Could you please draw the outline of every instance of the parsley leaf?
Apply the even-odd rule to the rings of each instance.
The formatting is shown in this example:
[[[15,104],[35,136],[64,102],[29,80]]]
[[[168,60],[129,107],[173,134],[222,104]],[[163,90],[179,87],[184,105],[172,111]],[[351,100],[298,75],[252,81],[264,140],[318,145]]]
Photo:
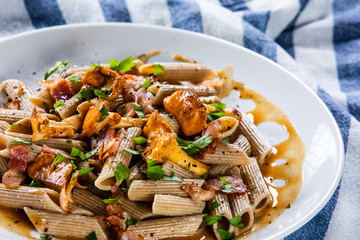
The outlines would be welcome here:
[[[204,134],[201,138],[200,138],[192,143],[195,147],[202,149],[209,145],[212,141],[212,137],[210,136],[209,138],[209,133]]]
[[[211,211],[215,209],[221,205],[216,201],[215,201],[211,203],[209,209]]]
[[[14,137],[12,140],[16,142],[28,145],[31,145],[32,143],[28,141],[23,140],[17,137]]]
[[[78,157],[82,160],[84,160],[85,156],[85,154],[80,150],[74,147],[72,147],[72,150],[70,154],[71,157]]]
[[[165,172],[162,169],[160,165],[154,165],[156,164],[156,160],[149,159],[148,161],[147,159],[147,176],[149,179],[158,180],[159,180],[165,176]]]
[[[94,89],[94,93],[95,95],[103,98],[108,99],[108,96],[102,91],[98,89]]]
[[[45,185],[42,181],[38,181],[32,180],[31,185],[30,183],[30,187],[44,187]]]
[[[137,63],[133,62],[134,58],[133,58],[130,56],[124,59],[120,62],[119,62],[115,59],[111,59],[110,62],[110,69],[114,71],[120,71],[120,73],[124,73],[131,70],[136,64]]]
[[[121,188],[123,192],[128,192],[128,189],[130,188]]]
[[[188,155],[198,154],[202,154],[201,153],[200,149],[202,149],[209,145],[212,141],[212,137],[208,135],[210,134],[208,133],[202,136],[202,137],[195,141],[193,143],[189,142],[188,143],[181,139],[182,138],[177,137],[176,140],[180,147],[185,151],[186,151]]]
[[[98,239],[96,234],[95,231],[91,233],[84,239],[87,240],[97,240]]]
[[[79,98],[87,100],[89,100],[93,98],[94,98],[94,89],[92,88],[86,88],[86,89],[81,91],[74,96],[75,98]]]
[[[150,92],[153,96],[157,95],[152,91],[154,90],[149,89],[148,92]]]
[[[75,172],[73,172],[70,180],[70,183],[72,183],[75,176]]]
[[[140,221],[141,220],[137,220],[131,219],[126,222],[127,226],[137,225]]]
[[[115,169],[114,174],[117,181],[117,182],[121,182],[121,180],[124,180],[129,178],[130,176],[130,171],[128,167],[121,163],[119,163]]]
[[[103,66],[95,64],[92,64],[89,66],[93,69],[99,68],[103,68]]]
[[[66,70],[66,67],[69,62],[70,61],[66,61],[64,62],[63,62],[57,65],[52,66],[49,70],[45,73],[44,78],[46,81],[53,73],[57,72],[61,72]]]
[[[202,175],[201,176],[202,179],[206,179],[209,174],[209,172],[207,172]]]
[[[139,118],[141,119],[144,118],[143,107],[142,105],[134,103],[132,103],[134,110]]]
[[[151,83],[151,80],[148,78],[147,77],[144,83],[141,87],[146,89]]]
[[[44,106],[46,113],[50,113],[50,110],[46,102],[43,102],[42,105]]]
[[[80,82],[79,76],[76,74],[71,75],[73,76],[68,77],[68,80],[72,81],[76,83]]]
[[[184,180],[178,177],[174,176],[174,172],[172,172],[170,177],[165,175],[164,177],[163,175],[163,178],[164,180],[173,181],[183,182]]]
[[[59,153],[58,153],[52,164],[55,165],[60,162],[66,162],[67,160],[67,158],[66,158]]]
[[[156,75],[166,72],[163,70],[163,66],[159,64],[155,64],[155,69],[153,75],[153,76],[157,76]]]
[[[99,121],[97,122],[100,122],[106,119],[109,115],[107,108],[104,106],[103,106],[97,110],[100,111],[102,115]]]
[[[112,91],[112,87],[110,86],[106,86],[105,89],[105,94],[109,95]]]
[[[215,111],[211,112],[211,113],[207,115],[207,118],[211,121],[213,121],[221,117],[222,117],[226,116],[225,112],[221,111]]]
[[[244,223],[240,223],[242,219],[242,217],[240,216],[236,216],[236,217],[230,220],[229,223],[233,226],[239,228],[240,228],[244,227]]]
[[[40,236],[39,240],[52,240],[52,238],[48,236]]]
[[[217,108],[223,110],[226,108],[226,104],[224,103],[219,104],[217,103],[211,103],[213,104],[209,104],[209,105]]]
[[[121,146],[124,150],[135,155],[139,155],[143,152],[142,151],[132,150],[126,147],[122,146]]]
[[[133,138],[133,139],[137,145],[141,145],[147,142],[147,139],[145,137],[139,136],[140,137]]]
[[[223,240],[232,240],[234,239],[234,235],[233,234],[222,229],[217,229],[216,231],[218,232]]]
[[[70,162],[73,168],[73,170],[76,170],[77,168],[77,166],[75,165],[73,160],[70,160]]]
[[[215,215],[203,216],[203,220],[206,225],[212,225],[221,220],[222,216],[222,214],[220,215]]]
[[[83,168],[79,170],[79,176],[83,175],[87,173],[90,173],[94,168],[95,167],[91,167],[89,168]]]
[[[221,177],[220,180],[222,183],[224,188],[220,191],[227,193],[231,193],[232,191],[232,186],[230,182],[224,177]]]
[[[230,141],[230,136],[228,136],[222,139],[224,141]]]
[[[113,198],[105,199],[102,201],[106,204],[113,204],[117,203],[120,199],[122,195],[121,193],[117,198]]]
[[[63,103],[65,102],[60,101],[56,101],[53,106],[54,110],[55,109],[65,104]]]
[[[98,152],[98,150],[96,149],[94,149],[90,151],[85,154],[84,155],[83,159],[82,160],[90,159],[94,154]]]
[[[190,162],[188,165],[187,172],[190,172],[191,164]]]

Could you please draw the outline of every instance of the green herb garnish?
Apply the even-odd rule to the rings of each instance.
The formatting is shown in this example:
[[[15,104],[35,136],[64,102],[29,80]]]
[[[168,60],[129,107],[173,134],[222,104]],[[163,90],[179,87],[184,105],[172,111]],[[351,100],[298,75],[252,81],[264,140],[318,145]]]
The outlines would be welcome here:
[[[223,110],[226,108],[226,104],[224,103],[219,103],[221,104],[216,103],[213,103],[209,104],[209,105],[217,108]]]
[[[95,95],[103,98],[108,99],[108,96],[102,91],[98,89],[94,89],[94,93]]]
[[[223,240],[232,240],[234,239],[234,235],[231,233],[225,230],[221,229],[217,229],[216,231],[218,232]]]
[[[191,143],[192,142],[186,142],[180,138],[178,136],[176,139],[177,142],[182,149],[187,152],[188,155],[198,154],[202,154],[201,153],[200,149],[202,149],[208,146],[212,141],[212,137],[208,135],[210,134],[208,133],[207,133],[202,136],[202,137],[195,141]]]
[[[89,100],[93,98],[94,98],[94,89],[92,88],[87,88],[83,90],[78,93],[73,97],[78,98],[79,98],[87,100]]]
[[[221,205],[216,201],[215,201],[211,203],[209,209],[211,211],[215,209]]]
[[[30,187],[42,187],[46,186],[42,181],[38,181],[32,180],[31,185],[30,183]]]
[[[76,82],[80,82],[79,76],[75,74],[73,75],[69,77],[68,76],[68,80],[72,81],[78,83]]]
[[[143,85],[142,84],[142,88],[146,88],[145,89],[151,84],[151,80],[148,78],[147,77]]]
[[[166,72],[163,70],[163,66],[159,64],[155,64],[155,69],[153,75],[153,76],[157,76],[156,75]]]
[[[85,154],[80,150],[74,147],[72,147],[72,150],[70,154],[71,157],[78,157],[82,160],[86,159],[85,158]]]
[[[183,182],[184,180],[178,177],[174,176],[175,174],[176,173],[172,172],[170,177],[165,175],[164,177],[163,175],[163,178],[164,180],[173,181]]]
[[[147,159],[147,176],[149,179],[158,180],[162,179],[165,175],[165,173],[162,169],[160,165],[154,165],[157,163],[156,160],[149,159],[148,161]]]
[[[135,59],[130,56],[124,59],[120,62],[118,62],[115,58],[110,60],[110,69],[114,71],[120,71],[120,73],[124,73],[131,70],[136,64],[136,63],[132,61]]]
[[[52,238],[48,236],[40,236],[39,240],[52,240]]]
[[[90,233],[85,239],[86,240],[97,240],[98,239],[96,233],[94,232]]]
[[[92,64],[89,66],[93,69],[99,68],[103,68],[103,66],[95,64]]]
[[[97,122],[100,122],[106,119],[109,115],[107,108],[104,106],[103,106],[97,111],[100,111],[102,115],[99,121]]]
[[[28,145],[31,145],[32,143],[28,141],[23,140],[17,137],[14,137],[12,140],[16,142]]]
[[[228,141],[229,143],[230,139],[230,136],[228,136],[222,139],[224,141]]]
[[[91,168],[83,168],[79,170],[79,176],[89,173],[95,168],[93,167],[89,167]]]
[[[211,113],[207,115],[207,118],[211,121],[213,121],[221,117],[223,117],[227,115],[222,111],[215,111],[211,112]]]
[[[240,216],[236,216],[236,217],[230,220],[229,223],[233,226],[239,228],[240,228],[244,227],[244,223],[240,223],[242,219],[242,217]]]
[[[119,201],[122,195],[121,193],[117,198],[113,198],[105,199],[102,201],[106,204],[114,204]]]
[[[127,226],[137,225],[140,221],[141,220],[137,220],[131,219],[126,222]]]
[[[232,186],[230,182],[224,177],[221,177],[220,180],[222,183],[224,188],[220,191],[227,193],[231,193],[232,191]]]
[[[69,62],[70,61],[66,61],[64,62],[63,62],[57,65],[52,66],[45,74],[44,79],[47,80],[53,73],[65,71],[66,69],[66,67]]]
[[[50,110],[46,102],[43,102],[42,105],[44,106],[46,113],[50,113]]]
[[[64,102],[60,101],[56,101],[53,106],[54,110],[55,109],[59,107],[64,105]]]
[[[59,153],[57,153],[57,155],[52,164],[55,165],[60,162],[66,162],[67,160],[67,158],[63,156]]]
[[[137,145],[141,145],[147,142],[147,139],[145,137],[139,136],[140,137],[133,138],[133,139]]]
[[[132,150],[126,147],[122,146],[121,146],[124,150],[135,155],[139,155],[143,152],[142,151]]]
[[[150,92],[153,96],[157,95],[152,91],[154,90],[149,89],[148,92]]]
[[[130,176],[130,171],[128,167],[121,163],[119,163],[115,169],[114,174],[117,181],[117,182],[121,182],[121,180],[124,180],[129,178]]]
[[[98,152],[98,151],[99,150],[96,149],[92,150],[86,153],[84,156],[82,160],[90,159],[94,154]]]
[[[142,105],[134,103],[132,103],[134,110],[139,118],[141,119],[144,118],[143,107]]]
[[[206,225],[212,225],[221,220],[222,216],[223,215],[210,215],[209,216],[205,216],[204,215],[203,220]]]

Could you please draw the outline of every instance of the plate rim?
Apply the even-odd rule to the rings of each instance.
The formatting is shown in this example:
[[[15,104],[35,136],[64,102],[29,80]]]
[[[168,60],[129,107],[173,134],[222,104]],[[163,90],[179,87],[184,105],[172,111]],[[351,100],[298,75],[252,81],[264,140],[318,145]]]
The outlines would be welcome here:
[[[107,27],[144,28],[150,28],[162,31],[167,31],[171,33],[195,36],[199,38],[204,38],[221,44],[225,44],[242,50],[249,54],[261,59],[269,64],[273,67],[278,69],[284,72],[293,78],[297,83],[301,85],[317,99],[329,118],[335,130],[335,134],[337,139],[336,144],[339,148],[339,167],[336,173],[335,180],[332,182],[331,187],[311,212],[309,212],[292,225],[287,228],[287,230],[280,231],[279,233],[272,236],[272,239],[278,239],[290,235],[303,226],[319,213],[329,201],[339,185],[343,172],[345,157],[345,150],[342,136],[338,125],[334,117],[327,106],[315,92],[304,82],[294,74],[284,67],[277,63],[251,50],[239,45],[226,40],[202,33],[194,32],[187,30],[164,26],[140,23],[102,22],[104,23],[78,23],[54,26],[22,32],[17,34],[0,39],[0,46],[10,41],[23,38],[34,35],[41,34],[70,29],[100,27]],[[300,193],[301,193],[303,188],[301,188]],[[0,229],[7,230],[1,227]]]

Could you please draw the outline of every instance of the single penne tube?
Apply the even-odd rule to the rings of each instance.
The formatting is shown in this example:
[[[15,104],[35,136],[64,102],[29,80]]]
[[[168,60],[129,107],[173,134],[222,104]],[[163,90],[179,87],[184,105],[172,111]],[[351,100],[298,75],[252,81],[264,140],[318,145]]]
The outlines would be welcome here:
[[[30,111],[16,110],[6,109],[0,108],[0,121],[5,121],[9,123],[10,124],[12,124],[30,116],[31,112]],[[50,114],[42,114],[45,116],[49,119],[52,120],[60,120],[56,115]]]
[[[233,217],[230,207],[229,201],[227,195],[226,195],[222,193],[216,193],[214,198],[210,201],[213,202],[218,202],[220,206],[216,207],[215,209],[211,211],[211,215],[222,215],[221,220],[212,225],[213,230],[215,235],[218,240],[222,240],[221,236],[220,235],[217,231],[217,229],[222,229],[231,233],[235,230],[233,226],[229,224],[229,222]]]
[[[245,136],[250,143],[251,147],[251,151],[254,156],[256,156],[257,159],[260,165],[264,163],[266,158],[268,157],[272,150],[272,146],[271,145],[264,137],[255,125],[247,116],[244,112],[241,119],[239,122],[239,127],[241,134]]]
[[[83,85],[81,81],[79,82],[66,79],[68,83],[70,88],[74,94],[78,93],[81,89],[81,88]]]
[[[34,107],[32,103],[29,101],[29,97],[32,95],[32,91],[26,86],[26,84],[18,80],[13,79],[4,80],[1,84],[2,91],[7,95],[8,99],[12,101],[15,100],[20,100],[19,106],[19,110],[30,111],[32,111],[33,107]]]
[[[215,121],[219,121],[221,125],[221,128],[217,135],[218,139],[222,139],[227,137],[233,134],[236,130],[239,124],[239,121],[232,117],[226,116],[218,119]]]
[[[79,206],[91,212],[95,215],[100,215],[107,216],[108,214],[109,213],[105,210],[107,205],[103,202],[103,199],[95,194],[94,194],[86,189],[76,188],[73,189],[73,194],[74,202]]]
[[[71,214],[67,214],[41,210],[25,207],[24,210],[26,214],[34,226],[40,234],[48,235],[59,238],[74,239],[84,239],[91,233],[95,231],[98,239],[107,240],[106,234],[103,231],[98,221],[93,217]]]
[[[239,165],[250,164],[250,160],[247,154],[238,146],[232,144],[224,143],[219,143],[217,146],[214,154],[206,154],[205,158],[202,160],[198,160],[200,161],[207,164],[222,164]]]
[[[212,165],[209,170],[209,174],[214,176],[219,175],[226,175],[227,171],[231,169],[233,166],[234,165],[226,164],[219,164],[215,165]]]
[[[206,80],[210,80],[214,79],[215,73],[210,67],[202,64],[197,63],[179,62],[163,62],[159,63],[161,68],[164,72],[155,76],[161,81],[165,81],[169,83],[178,83],[181,81],[189,81],[193,83],[200,83]],[[140,67],[140,73],[148,75],[153,74],[155,70],[156,64],[146,64]]]
[[[228,197],[233,216],[234,218],[238,216],[242,218],[241,222],[244,226],[240,228],[236,227],[234,228],[234,232],[235,236],[239,236],[244,233],[248,231],[253,228],[254,222],[254,216],[250,202],[247,193],[244,194],[230,195]],[[228,171],[228,174],[231,175],[241,178],[241,175],[239,167],[234,167]]]
[[[8,122],[4,121],[0,121],[0,131],[5,131],[7,128],[8,130],[8,128],[10,125]]]
[[[12,124],[4,131],[5,133],[12,132],[25,134],[32,135],[33,133],[32,127],[31,126],[30,119],[31,118],[27,117]]]
[[[162,166],[162,170],[164,171],[167,176],[172,176],[170,175],[174,174],[174,176],[184,179],[200,179],[201,177],[191,172],[190,172],[176,164],[170,161],[166,161]]]
[[[233,145],[237,145],[238,146],[249,156],[251,155],[251,147],[250,143],[244,135],[239,135],[237,139],[233,142]]]
[[[128,213],[131,218],[132,219],[136,220],[140,220],[156,216],[152,211],[152,208],[142,203],[134,201],[132,201],[126,197],[123,203],[122,204],[122,209]]]
[[[72,97],[63,104],[65,105],[60,106],[55,109],[55,112],[59,115],[61,119],[64,119],[69,117],[75,114],[77,114],[77,106],[83,101],[79,98],[77,98],[73,96],[74,97]]]
[[[138,118],[134,118],[122,117],[120,122],[117,124],[112,126],[113,129],[119,129],[123,128],[138,127],[143,128],[145,125],[148,119],[146,118],[141,118],[143,119]]]
[[[2,156],[0,156],[0,177],[1,179],[3,175],[9,170],[9,165],[8,167],[9,160],[6,158]]]
[[[23,145],[27,147],[29,151],[28,160],[27,162],[32,162],[42,151],[41,147],[37,145],[31,143],[29,144],[26,142],[22,142],[17,139],[13,139],[15,138],[1,133],[0,134],[0,156],[6,157],[9,158],[11,157],[11,147],[17,145]]]
[[[107,101],[109,102],[107,106],[108,111],[115,111],[120,105],[124,103],[124,100],[122,95],[120,94],[119,96],[113,99]]]
[[[203,221],[202,218],[206,214],[198,214],[196,215],[177,217],[162,218],[158,219],[141,221],[138,224],[127,227],[129,231],[133,231],[143,236],[145,240],[160,239],[174,237],[189,237],[195,235],[200,226]]]
[[[184,179],[184,182],[160,180],[159,181],[149,180],[134,180],[130,186],[128,192],[128,196],[130,200],[135,201],[153,201],[155,194],[165,194],[183,197],[188,197],[188,194],[181,189],[181,186],[185,184],[190,184],[194,182],[197,186],[201,187],[204,183],[205,180],[201,179]]]
[[[241,165],[240,168],[241,176],[244,182],[247,187],[249,194],[249,198],[253,211],[255,215],[265,208],[270,204],[271,200],[271,195],[266,183],[261,172],[257,162],[256,158],[250,157],[251,163],[250,165]]]
[[[198,98],[202,103],[207,104],[217,103],[219,104],[221,103],[221,99],[217,96],[209,96],[205,97],[198,97]]]
[[[80,132],[82,129],[84,118],[84,117],[79,114],[78,114],[71,116],[62,120],[62,122],[69,124],[72,126],[75,132]]]
[[[154,98],[153,104],[156,105],[162,105],[163,101],[164,98],[179,90],[189,89],[193,91],[197,96],[219,96],[220,94],[220,90],[212,87],[204,86],[195,86],[175,85],[168,85],[164,84],[159,86],[158,92],[156,94]]]
[[[114,173],[115,169],[119,163],[121,163],[126,166],[129,166],[130,161],[132,157],[132,154],[124,149],[122,148],[124,147],[129,149],[133,149],[135,145],[133,138],[140,136],[142,132],[142,128],[134,127],[135,128],[130,128],[125,131],[124,129],[120,130],[120,136],[119,136],[121,140],[120,147],[115,157],[108,157],[96,181],[95,182],[95,186],[102,190],[111,190],[112,185],[117,184],[118,186],[122,182],[117,182]]]
[[[176,134],[179,134],[180,129],[180,125],[178,121],[177,121],[175,117],[170,114],[160,114],[169,125],[173,130]]]
[[[36,106],[42,109],[46,110],[46,107],[44,106],[45,104],[48,108],[52,108],[54,102],[50,94],[50,90],[46,88],[39,91],[39,92],[29,97],[29,101]]]
[[[55,212],[63,213],[59,201],[60,196],[58,192],[48,188],[44,188],[23,186],[13,189],[7,188],[4,184],[0,184],[0,205],[7,208],[22,209],[25,207],[29,207]],[[80,208],[74,204],[70,203],[69,209],[71,213],[92,216],[93,214],[85,209]]]
[[[87,186],[87,190],[96,195],[102,198],[103,199],[107,199],[111,197],[109,191],[105,191],[101,190],[95,186],[93,182],[89,181],[84,184]]]
[[[186,215],[197,214],[202,213],[206,205],[205,201],[195,201],[190,198],[186,197],[182,197],[170,195],[155,194],[152,209],[153,214],[165,216],[181,216]]]

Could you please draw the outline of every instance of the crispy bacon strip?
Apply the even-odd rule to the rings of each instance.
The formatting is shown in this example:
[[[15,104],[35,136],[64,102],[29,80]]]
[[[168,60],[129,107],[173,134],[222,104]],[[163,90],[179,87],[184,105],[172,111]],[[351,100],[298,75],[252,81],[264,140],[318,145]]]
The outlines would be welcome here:
[[[24,182],[25,178],[25,174],[15,169],[11,169],[3,175],[2,182],[7,188],[17,188]]]
[[[185,184],[180,188],[184,191],[191,196],[191,198],[195,201],[208,201],[214,198],[215,194],[215,189],[211,186],[209,186],[209,190],[204,190],[206,189],[201,188],[194,183],[190,183],[192,184]]]
[[[94,149],[101,149],[99,148],[103,145],[106,146],[115,136],[115,130],[109,127],[107,127],[96,140],[96,144],[94,145]]]
[[[59,80],[50,85],[50,94],[53,100],[56,101],[60,101],[64,102],[72,97],[74,94],[70,87],[68,83],[65,79],[59,78]]]
[[[20,172],[25,172],[27,165],[28,158],[29,152],[28,148],[25,146],[18,145],[16,146],[12,146],[11,149],[11,156],[9,164],[9,168],[14,169],[15,169]]]

